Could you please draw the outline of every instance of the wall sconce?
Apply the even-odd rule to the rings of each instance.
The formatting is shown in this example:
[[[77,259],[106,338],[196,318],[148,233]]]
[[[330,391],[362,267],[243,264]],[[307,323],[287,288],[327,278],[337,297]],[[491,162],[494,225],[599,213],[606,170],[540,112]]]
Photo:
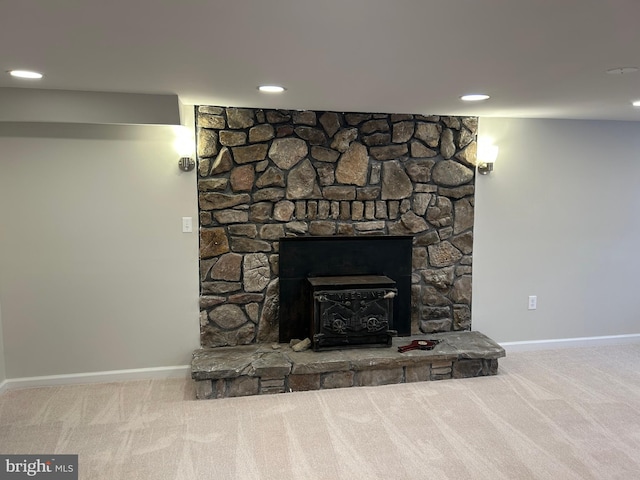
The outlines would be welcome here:
[[[181,125],[179,126],[173,126],[174,139],[173,146],[179,157],[178,165],[180,170],[186,172],[193,170],[196,164],[193,158],[196,153],[194,132],[193,128]]]
[[[498,155],[499,147],[487,141],[479,141],[477,151],[477,161],[478,159],[477,167],[478,173],[485,175],[493,171],[493,167]]]
[[[189,171],[193,170],[195,167],[195,162],[192,158],[188,157],[181,157],[178,164],[180,169],[181,170],[186,172]]]

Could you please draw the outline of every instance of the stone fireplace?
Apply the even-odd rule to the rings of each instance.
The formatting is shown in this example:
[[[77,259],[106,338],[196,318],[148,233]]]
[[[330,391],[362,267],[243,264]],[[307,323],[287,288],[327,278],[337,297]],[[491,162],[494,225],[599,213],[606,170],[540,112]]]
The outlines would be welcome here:
[[[280,291],[283,287],[279,252],[281,238],[410,238],[410,270],[398,285],[408,294],[407,310],[393,319],[402,323],[399,335],[470,330],[474,192],[477,118],[415,115],[272,110],[202,106],[196,108],[200,226],[201,343],[204,348],[285,341],[293,335],[282,335],[279,313],[291,307],[280,304]],[[374,255],[386,251],[380,247]]]

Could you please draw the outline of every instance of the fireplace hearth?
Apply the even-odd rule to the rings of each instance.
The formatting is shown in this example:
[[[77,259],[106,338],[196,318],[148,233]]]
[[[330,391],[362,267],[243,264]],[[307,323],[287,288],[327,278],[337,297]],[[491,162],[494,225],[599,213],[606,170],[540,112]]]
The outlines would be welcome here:
[[[273,345],[260,344],[195,350],[192,361],[192,377],[195,381],[196,397],[200,399],[208,399],[363,386],[371,386],[496,375],[498,371],[498,359],[505,356],[504,348],[479,332],[468,331],[393,338],[392,348],[367,348],[345,349],[315,352],[311,351],[295,352],[289,345],[282,345],[274,350]],[[412,350],[402,354],[397,348],[417,341],[438,340],[433,350]]]

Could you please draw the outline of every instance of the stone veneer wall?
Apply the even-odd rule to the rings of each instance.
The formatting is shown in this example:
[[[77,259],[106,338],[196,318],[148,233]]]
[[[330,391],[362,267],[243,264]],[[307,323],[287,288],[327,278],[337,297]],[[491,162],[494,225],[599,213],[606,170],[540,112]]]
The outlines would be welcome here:
[[[412,333],[429,333],[471,329],[471,286],[477,118],[413,115],[271,110],[198,106],[196,112],[200,225],[201,345],[209,347],[278,341],[278,238],[285,236],[320,235],[414,235],[412,289]]]

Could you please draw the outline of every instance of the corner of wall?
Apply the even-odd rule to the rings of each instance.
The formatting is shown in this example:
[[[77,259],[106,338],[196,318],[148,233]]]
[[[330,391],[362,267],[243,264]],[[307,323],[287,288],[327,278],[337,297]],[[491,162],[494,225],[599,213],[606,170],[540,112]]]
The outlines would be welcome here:
[[[179,103],[180,123],[181,125],[195,130],[195,106],[193,105],[183,104],[179,99]]]

